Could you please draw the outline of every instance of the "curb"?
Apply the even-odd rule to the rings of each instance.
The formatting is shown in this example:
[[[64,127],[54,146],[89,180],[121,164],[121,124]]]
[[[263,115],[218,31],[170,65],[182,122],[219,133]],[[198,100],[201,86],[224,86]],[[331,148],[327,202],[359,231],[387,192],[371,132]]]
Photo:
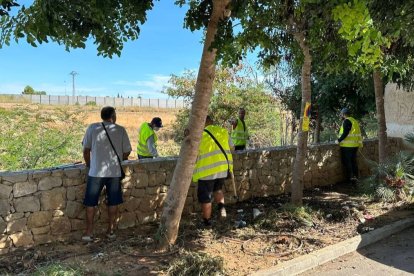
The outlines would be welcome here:
[[[414,216],[379,228],[367,233],[359,235],[349,239],[333,245],[331,245],[316,251],[282,263],[273,267],[255,272],[252,276],[289,275],[296,275],[323,264],[327,262],[366,246],[372,244],[393,234],[401,231],[413,225],[414,225]]]

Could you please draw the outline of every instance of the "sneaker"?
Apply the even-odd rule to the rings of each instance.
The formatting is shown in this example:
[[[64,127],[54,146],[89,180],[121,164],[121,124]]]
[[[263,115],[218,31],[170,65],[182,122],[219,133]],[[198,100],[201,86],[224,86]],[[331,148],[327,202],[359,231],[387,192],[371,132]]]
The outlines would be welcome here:
[[[93,236],[85,235],[81,237],[82,241],[87,242],[92,242],[94,240]]]

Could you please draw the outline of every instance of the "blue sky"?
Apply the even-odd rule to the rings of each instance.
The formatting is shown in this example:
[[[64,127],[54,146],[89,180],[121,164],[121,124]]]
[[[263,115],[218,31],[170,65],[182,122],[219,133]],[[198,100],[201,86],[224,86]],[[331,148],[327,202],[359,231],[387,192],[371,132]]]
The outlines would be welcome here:
[[[192,32],[182,27],[186,9],[174,5],[174,1],[156,1],[153,10],[149,12],[147,21],[142,27],[139,39],[125,43],[121,57],[105,58],[97,55],[96,46],[92,43],[88,43],[86,49],[73,49],[69,52],[65,51],[64,47],[53,43],[43,44],[35,48],[28,44],[23,40],[0,49],[0,94],[20,94],[25,86],[29,85],[39,92],[43,90],[52,95],[72,95],[72,78],[69,74],[72,70],[80,74],[75,77],[76,95],[105,96],[115,96],[119,93],[125,97],[140,95],[144,98],[163,98],[168,97],[160,92],[166,84],[171,74],[180,74],[186,69],[198,70],[202,47],[202,31]]]

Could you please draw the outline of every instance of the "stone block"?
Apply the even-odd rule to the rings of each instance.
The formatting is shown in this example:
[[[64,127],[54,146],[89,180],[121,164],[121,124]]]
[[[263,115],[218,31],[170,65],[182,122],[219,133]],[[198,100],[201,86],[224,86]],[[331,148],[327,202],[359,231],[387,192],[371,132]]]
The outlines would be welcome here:
[[[64,175],[69,178],[79,178],[81,174],[81,172],[79,168],[66,168],[68,169],[64,169]]]
[[[146,194],[149,195],[155,195],[159,193],[161,189],[160,187],[147,187],[146,190]]]
[[[64,216],[64,212],[61,210],[55,210],[51,211],[52,213],[52,217],[60,217]]]
[[[0,215],[7,215],[10,211],[10,205],[8,200],[6,199],[0,199]]]
[[[39,184],[38,186],[39,190],[43,191],[53,189],[51,188],[62,186],[62,178],[60,177],[48,176],[50,177],[43,178],[39,180]]]
[[[32,179],[40,179],[51,175],[51,171],[47,170],[38,170],[34,171],[32,175]]]
[[[137,173],[136,185],[134,186],[137,188],[141,188],[148,187],[149,180],[148,175],[147,173]]]
[[[42,210],[46,211],[47,210],[60,209],[64,209],[66,206],[66,191],[63,187],[61,188],[57,188],[47,191],[42,192],[41,195],[41,200],[40,198]]]
[[[34,236],[42,234],[48,234],[50,231],[50,226],[42,226],[44,227],[33,228],[31,229],[32,233]]]
[[[68,201],[72,201],[76,200],[76,195],[77,191],[79,188],[75,186],[76,187],[69,187],[66,189],[67,193],[67,195],[66,193],[67,199]]]
[[[64,216],[62,217],[53,218],[51,222],[51,231],[52,235],[58,235],[68,233],[71,231],[71,224],[69,218]]]
[[[70,218],[74,218],[78,217],[80,212],[82,212],[84,208],[83,204],[80,203],[75,201],[68,201],[66,205],[66,211],[65,209],[66,216],[68,216]]]
[[[84,179],[79,177],[77,178],[64,178],[63,181],[63,186],[68,187],[72,186],[76,186],[84,184],[86,187],[86,183]]]
[[[11,221],[7,224],[7,233],[11,233],[20,232],[28,229],[27,228],[26,226],[27,224],[27,218],[22,218],[17,220]]]
[[[143,197],[147,194],[145,194],[145,189],[132,189],[131,194],[131,196],[139,198]]]
[[[132,197],[125,201],[121,208],[124,210],[126,210],[128,212],[132,212],[138,209],[140,205],[142,199],[140,198],[136,198]]]
[[[125,212],[121,214],[119,218],[118,227],[120,229],[124,229],[132,227],[136,225],[137,217],[135,213],[133,212]]]
[[[28,218],[27,226],[30,228],[36,228],[45,226],[50,224],[50,222],[52,218],[52,211],[39,211],[41,212],[36,212],[31,214]]]
[[[23,231],[10,235],[9,237],[12,241],[15,247],[26,247],[31,246],[34,244],[33,237],[32,233],[29,231]]]
[[[14,200],[14,207],[17,212],[36,212],[40,210],[40,205],[39,198],[36,196],[25,196],[27,197],[23,197],[15,199]]]
[[[64,174],[64,172],[62,168],[60,169],[54,169],[51,174],[53,176],[57,177],[62,178],[62,177]]]
[[[137,216],[138,220],[141,224],[144,224],[156,221],[157,219],[157,215],[155,211],[146,213],[137,212]]]
[[[0,249],[8,248],[12,246],[12,242],[7,235],[5,235],[0,238]]]
[[[86,222],[85,220],[77,219],[70,219],[71,227],[72,231],[81,230],[82,230],[86,229]]]
[[[25,213],[21,212],[17,212],[9,214],[6,216],[4,216],[4,220],[7,222],[13,221],[25,217]]]
[[[32,181],[28,181],[24,182],[19,182],[14,184],[13,187],[13,195],[15,198],[31,194],[35,193],[37,190],[37,186],[36,182]]]
[[[28,179],[28,173],[26,172],[20,172],[18,173],[13,173],[3,174],[2,177],[2,182],[6,181],[14,184],[15,183],[22,182],[26,182]]]
[[[7,223],[3,220],[4,219],[0,217],[0,235],[4,233],[7,227]]]
[[[77,186],[75,198],[75,200],[78,200],[83,201],[85,194],[86,189],[86,185],[80,185],[82,186]]]
[[[38,234],[33,236],[34,242],[35,245],[39,245],[49,243],[53,241],[53,237],[51,235],[47,234]]]
[[[7,186],[2,184],[0,184],[0,200],[3,199],[9,199],[11,193],[13,189],[11,186]]]
[[[166,183],[166,173],[164,172],[159,172],[154,176],[156,177],[156,181],[155,181],[157,186],[165,185]]]
[[[141,200],[139,208],[142,212],[149,212],[155,210],[157,206],[157,202],[156,201],[153,197],[145,197]]]

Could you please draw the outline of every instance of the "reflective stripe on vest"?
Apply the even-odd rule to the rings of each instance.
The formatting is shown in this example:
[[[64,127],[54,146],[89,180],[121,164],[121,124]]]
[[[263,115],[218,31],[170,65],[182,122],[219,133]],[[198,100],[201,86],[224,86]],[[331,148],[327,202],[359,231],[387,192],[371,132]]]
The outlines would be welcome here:
[[[242,121],[238,118],[236,128],[232,130],[231,135],[232,141],[235,146],[239,146],[246,145],[246,142],[248,138],[248,135],[247,126],[245,130],[244,127],[244,126]]]
[[[148,149],[147,141],[153,134],[154,136],[154,142],[158,141],[157,140],[157,137],[154,131],[149,125],[149,124],[145,122],[146,123],[141,124],[141,125],[138,132],[138,136],[137,153],[138,155],[151,157],[152,155]]]
[[[342,147],[361,147],[363,146],[361,133],[358,121],[351,117],[347,117],[346,119],[347,119],[351,122],[352,126],[350,131],[346,138],[338,144]],[[342,125],[339,134],[341,136],[344,130],[343,127],[343,123]]]
[[[193,181],[196,182],[201,178],[202,178],[219,173],[224,172],[228,170],[233,171],[233,162],[232,155],[230,151],[229,142],[229,138],[227,130],[223,128],[218,126],[211,125],[206,127],[206,128],[216,139],[220,144],[226,153],[228,158],[228,163],[223,153],[215,142],[208,133],[203,131],[203,133],[199,149],[197,160],[193,174]]]

